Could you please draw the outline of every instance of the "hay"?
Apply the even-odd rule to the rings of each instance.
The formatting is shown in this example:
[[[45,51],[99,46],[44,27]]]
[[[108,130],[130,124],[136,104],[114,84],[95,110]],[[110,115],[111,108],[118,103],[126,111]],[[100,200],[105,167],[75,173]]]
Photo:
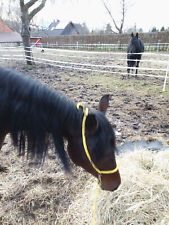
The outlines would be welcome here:
[[[40,225],[80,225],[90,225],[92,220],[93,204],[97,184],[96,180],[79,168],[73,166],[73,170],[74,178],[65,178],[63,171],[62,173],[57,157],[54,161],[50,156],[46,162],[42,169],[30,168],[22,159],[18,159],[15,152],[11,146],[8,139],[8,144],[2,148],[0,162],[1,166],[0,181],[0,224],[13,225],[19,224]],[[137,150],[135,151],[119,155],[117,159],[122,178],[122,184],[118,190],[114,192],[101,191],[97,200],[96,217],[96,225],[129,225],[133,224],[156,225],[167,225],[169,220],[169,165],[168,161],[169,157],[169,150],[158,152],[153,152],[146,150]]]
[[[154,224],[158,225],[162,224],[166,225],[169,224],[169,160],[169,151],[153,152],[146,150],[142,150],[129,153],[125,153],[118,158],[118,161],[122,178],[122,184],[120,188],[115,193],[101,192],[100,198],[98,201],[97,220],[97,224],[108,225],[116,224],[120,225],[129,224],[142,224],[147,225]]]

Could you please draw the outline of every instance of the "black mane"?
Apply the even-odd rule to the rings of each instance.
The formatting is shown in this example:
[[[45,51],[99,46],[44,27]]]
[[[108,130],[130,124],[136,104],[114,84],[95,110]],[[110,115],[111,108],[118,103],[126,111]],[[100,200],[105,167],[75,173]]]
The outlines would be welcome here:
[[[26,149],[29,156],[44,160],[49,144],[53,140],[55,147],[55,149],[67,170],[68,166],[66,154],[64,150],[64,145],[63,138],[72,126],[77,126],[77,121],[79,121],[80,115],[77,110],[75,103],[62,94],[54,90],[39,82],[34,80],[27,76],[0,67],[0,107],[0,117],[1,125],[3,122],[3,128],[7,124],[6,130],[10,133],[14,143],[19,149],[19,154],[24,154]]]

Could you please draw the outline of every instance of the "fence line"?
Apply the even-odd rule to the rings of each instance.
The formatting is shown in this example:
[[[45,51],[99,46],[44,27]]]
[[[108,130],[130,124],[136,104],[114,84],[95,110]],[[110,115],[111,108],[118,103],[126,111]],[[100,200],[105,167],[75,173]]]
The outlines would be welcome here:
[[[43,53],[43,55],[48,56],[64,57],[71,58],[89,59],[95,59],[95,57],[87,57],[73,56],[63,55],[49,54]],[[146,60],[142,59],[141,62],[147,62],[151,63],[151,62],[155,63],[159,63],[168,64],[168,62],[163,60]],[[163,69],[143,68],[140,67],[139,69],[148,70],[153,70],[166,71],[166,69]],[[103,67],[117,68],[121,68],[119,67],[114,67],[110,65],[103,65],[104,66]],[[16,55],[16,54],[11,56],[15,57],[25,57],[23,53],[23,55]],[[2,56],[6,57],[10,57],[11,55],[5,54]],[[126,59],[118,59],[118,61],[124,61],[126,62]],[[127,61],[133,61],[137,62],[137,60],[129,59]],[[112,62],[113,61],[117,60],[115,58],[111,58]],[[109,60],[111,59],[109,58],[103,58]],[[61,63],[61,61],[57,61],[55,62]],[[136,67],[133,67],[133,69],[136,69]],[[65,63],[70,63],[68,62],[62,62]],[[102,65],[96,65],[97,66],[102,66]],[[35,55],[36,53],[34,52],[33,54]],[[128,68],[126,67],[121,67],[124,68]],[[92,66],[96,66],[94,65],[92,65]],[[47,62],[47,59],[46,60]]]
[[[99,43],[90,43],[82,44],[77,41],[76,43],[72,44],[57,44],[57,42],[54,44],[53,42],[52,44],[47,42],[48,43],[41,43],[40,45],[41,47],[54,48],[58,48],[65,49],[63,48],[71,49],[69,48],[78,49],[86,49],[91,50],[96,49],[101,50],[114,51],[119,50],[117,51],[123,50],[127,50],[128,44],[122,44],[119,42],[118,42],[115,44],[106,44],[98,42]],[[156,43],[144,43],[145,49],[145,51],[169,51],[169,43],[164,43],[158,42]],[[34,45],[34,43],[31,44]]]
[[[42,49],[51,51],[64,52],[76,53],[93,54],[97,54],[114,55],[127,55],[127,52],[108,52],[104,51],[100,52],[96,51],[90,51],[74,50],[61,49],[49,48],[33,47],[28,47],[26,48],[37,49]],[[131,53],[134,54],[149,55],[153,55],[164,56],[169,57],[169,54],[150,52],[143,52],[141,53]],[[19,51],[28,52],[32,52],[28,50],[24,50],[24,48],[23,48],[19,50],[17,49],[19,47],[10,47],[13,48],[17,48],[13,50],[14,51]],[[2,51],[0,47],[0,52],[9,51],[9,47],[10,48],[9,46],[7,50],[5,50],[6,46],[5,48],[4,46]],[[19,48],[21,48],[20,46]]]
[[[53,62],[63,64],[77,65],[81,66],[96,67],[110,68],[121,69],[126,69],[129,67],[125,66],[119,66],[103,65],[99,64],[95,65],[97,64],[93,64],[77,63],[71,62],[59,61],[47,59],[37,58],[35,59],[40,60],[48,62]],[[166,72],[166,69],[162,69],[146,68],[139,67],[139,70],[157,71],[162,71]],[[137,69],[137,67],[132,67],[132,69]]]
[[[77,65],[80,66],[95,67],[111,68],[114,69],[112,68],[117,69],[126,69],[129,67],[125,66],[115,66],[109,65],[93,64],[81,63],[69,62],[63,61],[59,61],[48,59],[44,59],[36,57],[37,60],[40,60],[48,62],[53,62],[63,64]],[[139,71],[140,70],[155,71],[162,71],[166,72],[166,69],[152,68],[143,67],[139,67]],[[15,56],[23,57],[23,55],[13,55],[13,56],[17,57]],[[30,57],[26,56],[29,58],[35,59],[35,57]],[[132,69],[138,69],[137,67],[132,67]],[[10,55],[3,55],[5,56],[10,57]],[[132,61],[134,61],[133,59]]]
[[[111,66],[90,64],[76,63],[67,62],[51,60],[49,59],[45,59],[33,57],[29,57],[27,58],[34,59],[35,62],[42,63],[48,65],[52,63],[56,63],[51,65],[55,65],[57,67],[69,68],[74,68],[76,67],[72,67],[63,65],[64,66],[58,65],[58,63],[63,64],[74,65],[78,66],[95,67],[111,68],[116,69],[127,69],[128,67]],[[139,70],[157,71],[162,71],[166,72],[166,69],[161,69],[145,68],[141,68],[140,66]],[[164,76],[157,75],[143,74],[138,74],[138,76],[146,76],[160,78],[164,78]],[[100,70],[85,69],[80,67],[76,69],[80,69],[78,70],[96,71],[99,72]],[[121,73],[118,71],[119,72],[108,71],[103,70],[102,72],[115,73]],[[1,59],[8,59],[13,60],[13,58],[7,57],[1,57]],[[135,69],[138,67],[133,67],[131,68]],[[123,72],[123,73],[120,74],[128,74]],[[22,55],[18,55],[21,56],[22,58]],[[168,78],[169,77],[165,78],[168,79]]]
[[[92,54],[96,54],[100,55],[98,54],[113,55],[127,55],[127,52],[103,52],[93,51],[89,51],[73,50],[60,49],[48,48],[43,48],[45,51],[45,49],[51,51],[66,52],[73,53],[77,53]],[[169,57],[169,54],[165,53],[167,54],[158,53],[150,52],[143,52],[141,53],[133,53],[131,54],[135,54],[139,55],[137,54],[149,55],[153,55],[164,56]]]
[[[43,53],[43,55],[48,56],[54,56],[58,57],[57,56],[61,57],[74,58],[89,59],[95,59],[95,57],[82,56],[78,56],[64,55],[59,55],[53,54]],[[141,59],[141,62],[150,62],[159,63],[163,63],[167,64],[167,61],[161,60],[147,60]],[[118,61],[126,61],[126,58],[122,59],[118,59]],[[138,61],[133,59],[132,59],[128,59],[128,61]],[[112,61],[117,59],[115,58],[111,58]],[[105,58],[104,56],[104,59],[110,60],[110,58]],[[34,54],[36,54],[35,51]]]
[[[62,65],[54,64],[55,63],[54,59],[52,64],[51,62],[53,61],[51,59],[50,61],[46,63],[45,60],[39,59],[40,60],[35,60],[38,58],[34,58],[34,62],[41,64],[55,66],[53,67],[66,68],[75,70],[84,71],[96,72],[103,73],[107,73],[114,74],[127,75],[127,73],[123,72],[121,72],[117,71],[119,72],[104,70],[97,70],[88,68],[84,68],[71,66]],[[139,76],[144,76],[158,78],[163,78],[164,80],[164,76],[149,74],[136,74]],[[13,58],[9,58],[1,57],[0,59],[4,59],[5,60],[9,59],[10,60],[14,60]],[[24,59],[19,59],[18,57],[18,60],[20,60],[24,61]],[[134,74],[130,74],[131,76],[135,76]],[[165,78],[168,79],[169,79],[169,77]],[[31,58],[33,57],[28,57]]]
[[[123,72],[121,71],[122,69],[126,71],[127,67],[127,66],[105,65],[100,64],[84,63],[73,62],[56,60],[51,59],[47,58],[45,60],[44,56],[50,56],[54,59],[54,56],[59,57],[61,56],[57,54],[58,52],[62,52],[61,58],[62,57],[68,57],[75,58],[75,60],[78,58],[85,59],[89,59],[90,61],[93,59],[97,59],[94,54],[101,55],[102,57],[103,54],[108,55],[114,55],[118,56],[126,54],[127,53],[117,52],[94,52],[78,51],[66,50],[50,49],[45,49],[45,53],[47,50],[51,51],[55,51],[56,53],[56,54],[50,54],[42,53],[38,50],[42,50],[39,48],[33,48],[33,55],[40,54],[41,58],[36,56],[36,58],[34,55],[34,61],[38,63],[41,63],[54,66],[56,67],[84,71],[89,71],[94,72],[107,73],[123,75],[127,75],[127,72]],[[159,78],[163,78],[164,80],[163,91],[164,91],[166,87],[166,83],[168,78],[169,62],[169,54],[149,53],[144,53],[145,55],[152,56],[163,56],[168,58],[168,59],[162,61],[160,60],[141,60],[142,63],[146,62],[150,63],[151,62],[156,63],[158,62],[167,63],[167,68],[154,68],[146,67],[139,67],[139,71],[143,70],[146,71],[152,71],[161,72],[157,74],[151,74],[139,73],[138,76],[143,76]],[[8,54],[2,54],[2,58],[0,55],[0,59],[9,60],[15,59],[20,60],[25,60],[24,49],[16,48],[18,49],[11,48],[10,48],[12,53],[17,51],[18,50],[18,52],[23,51],[23,55],[21,54],[9,54],[9,48],[5,49],[1,50],[0,49],[0,53],[7,51],[8,51]],[[88,56],[81,56],[76,54],[77,53],[82,53],[86,54],[91,53],[95,56],[90,57]],[[117,59],[108,58],[114,61],[112,62],[119,61],[126,61],[126,59],[122,59],[116,58]],[[68,55],[67,53],[73,54],[75,53],[75,55]],[[119,71],[113,71],[110,69],[117,70]],[[165,73],[166,74],[162,75],[164,71]],[[134,70],[137,67],[133,67]],[[130,75],[134,76],[134,73]],[[31,59],[33,58],[29,57],[31,61]],[[95,69],[96,67],[100,69]],[[64,56],[63,53],[66,53]]]

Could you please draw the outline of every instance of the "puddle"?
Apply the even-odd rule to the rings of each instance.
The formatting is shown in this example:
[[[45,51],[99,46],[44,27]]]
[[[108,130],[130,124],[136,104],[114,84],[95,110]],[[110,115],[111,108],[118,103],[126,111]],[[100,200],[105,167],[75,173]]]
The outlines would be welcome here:
[[[125,153],[123,152],[133,151],[137,149],[147,149],[153,151],[169,150],[169,146],[164,146],[162,142],[157,140],[153,141],[140,140],[140,141],[133,142],[129,141],[126,142],[120,146],[117,146],[119,153]]]

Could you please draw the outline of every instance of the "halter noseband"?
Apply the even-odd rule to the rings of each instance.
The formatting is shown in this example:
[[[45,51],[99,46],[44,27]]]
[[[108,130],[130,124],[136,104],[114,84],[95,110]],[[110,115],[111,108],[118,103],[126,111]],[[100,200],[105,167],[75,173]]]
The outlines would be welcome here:
[[[78,103],[77,106],[78,111],[80,107],[82,107],[84,116],[83,115],[82,128],[82,135],[83,145],[86,155],[92,166],[98,174],[99,180],[101,176],[101,174],[112,174],[118,171],[118,167],[116,165],[116,168],[112,170],[108,170],[104,171],[105,170],[99,170],[94,163],[91,158],[87,147],[85,133],[85,122],[88,115],[88,108],[86,108],[82,105],[84,104]]]

